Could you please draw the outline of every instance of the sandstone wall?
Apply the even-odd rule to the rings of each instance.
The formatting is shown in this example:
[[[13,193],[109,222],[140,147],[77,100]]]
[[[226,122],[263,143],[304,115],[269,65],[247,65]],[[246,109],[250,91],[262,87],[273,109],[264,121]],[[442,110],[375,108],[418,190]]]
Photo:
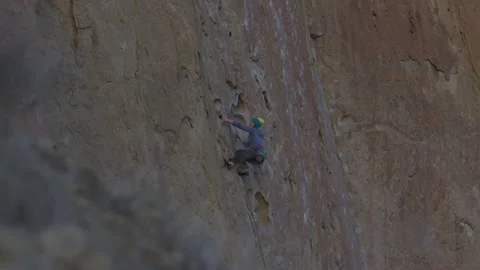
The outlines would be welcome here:
[[[479,5],[474,1],[414,1],[410,3],[394,1],[351,1],[341,5],[336,3],[312,5],[311,13],[313,18],[311,28],[324,33],[316,42],[317,60],[325,87],[335,133],[337,152],[342,161],[344,177],[348,184],[354,218],[363,260],[367,269],[472,269],[478,266],[478,237],[475,232],[478,222],[478,149],[476,141],[479,129],[478,92],[478,46],[475,37],[479,34],[477,18]]]
[[[18,81],[10,98],[25,106],[17,108],[3,104],[4,110],[16,113],[17,125],[27,131],[54,139],[57,149],[96,171],[113,193],[169,191],[169,195],[203,221],[221,242],[227,264],[244,269],[431,269],[470,269],[479,263],[473,252],[477,247],[475,229],[479,201],[476,162],[478,76],[476,15],[478,6],[473,0],[400,3],[393,1],[188,1],[71,1],[51,0],[47,1],[16,3],[9,15],[18,18],[17,29],[28,29],[33,45],[27,48],[34,80]],[[220,123],[219,116],[228,116],[244,122],[256,115],[264,118],[269,160],[244,180],[221,166],[222,158],[232,154],[246,136],[237,130]],[[2,30],[15,38],[24,32]],[[49,76],[52,72],[56,74],[53,87]]]

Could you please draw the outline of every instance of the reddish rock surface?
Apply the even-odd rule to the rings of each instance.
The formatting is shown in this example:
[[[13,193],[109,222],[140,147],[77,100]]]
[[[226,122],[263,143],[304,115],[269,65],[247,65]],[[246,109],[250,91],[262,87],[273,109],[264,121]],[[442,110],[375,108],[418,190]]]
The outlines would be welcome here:
[[[40,52],[61,52],[63,56],[53,95],[41,100],[25,119],[42,118],[35,123],[37,132],[68,143],[61,149],[92,168],[115,190],[159,191],[165,187],[157,179],[166,179],[172,196],[208,224],[222,241],[228,264],[244,269],[472,269],[479,268],[477,228],[480,202],[477,140],[480,134],[478,105],[480,57],[479,3],[473,0],[400,2],[391,0],[379,1],[231,1],[92,1],[43,1],[36,13],[38,27],[49,21],[52,31],[42,31]],[[243,133],[220,123],[220,115],[247,122],[251,116],[264,117],[269,158],[261,168],[253,168],[250,176],[243,180],[233,172],[221,168],[222,158],[232,154],[245,138]]]
[[[479,261],[472,251],[478,248],[476,232],[472,231],[478,221],[478,186],[475,180],[479,175],[476,158],[478,150],[474,142],[479,130],[477,105],[478,79],[476,74],[475,45],[474,37],[480,33],[474,26],[479,23],[473,14],[478,14],[478,5],[473,1],[441,1],[402,3],[387,0],[380,3],[355,2],[345,5],[336,4],[314,7],[310,14],[315,14],[312,27],[321,28],[324,34],[315,44],[321,74],[335,131],[337,152],[341,158],[345,179],[348,183],[356,229],[365,269],[473,269]]]

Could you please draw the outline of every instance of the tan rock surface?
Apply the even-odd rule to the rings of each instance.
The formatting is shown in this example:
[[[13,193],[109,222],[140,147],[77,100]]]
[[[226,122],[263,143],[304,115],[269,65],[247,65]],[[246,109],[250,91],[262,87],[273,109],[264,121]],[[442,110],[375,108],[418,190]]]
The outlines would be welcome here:
[[[25,1],[27,15],[14,15],[29,29],[39,28],[41,35],[30,50],[36,55],[53,54],[47,60],[63,55],[53,91],[37,95],[37,106],[19,118],[27,120],[27,128],[62,143],[59,148],[87,166],[94,168],[107,185],[118,192],[163,191],[166,181],[171,196],[207,224],[221,241],[228,263],[246,269],[472,269],[480,266],[476,230],[479,221],[478,151],[475,140],[478,136],[479,54],[478,3],[472,0],[399,2],[395,1],[176,1],[70,1],[52,0],[39,3],[33,13],[34,2]],[[255,168],[245,182],[233,172],[221,168],[222,160],[240,146],[246,135],[219,122],[220,114],[244,121],[256,115],[264,117],[268,160],[261,168]]]
[[[474,230],[478,221],[478,187],[476,180],[479,176],[477,156],[479,151],[475,141],[478,136],[478,79],[476,73],[478,62],[474,56],[477,45],[474,37],[480,33],[474,26],[480,24],[474,14],[478,15],[478,4],[474,1],[415,1],[410,4],[384,0],[380,5],[354,1],[346,5],[317,6],[311,10],[319,20],[314,23],[324,26],[325,34],[315,44],[323,82],[332,114],[337,151],[342,160],[344,176],[349,188],[349,195],[365,269],[473,269],[478,267],[478,258],[473,251],[478,249],[478,238]]]

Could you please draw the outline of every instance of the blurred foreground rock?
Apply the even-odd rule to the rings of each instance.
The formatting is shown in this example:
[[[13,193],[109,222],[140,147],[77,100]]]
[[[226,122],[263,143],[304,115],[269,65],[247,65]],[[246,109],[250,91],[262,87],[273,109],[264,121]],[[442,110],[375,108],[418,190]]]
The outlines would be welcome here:
[[[77,269],[81,270],[134,269],[227,269],[222,263],[221,252],[214,239],[209,238],[198,221],[192,219],[162,194],[134,194],[112,195],[90,169],[75,167],[69,159],[53,151],[52,144],[32,138],[19,136],[6,139],[2,138],[0,142],[0,238],[0,269]]]

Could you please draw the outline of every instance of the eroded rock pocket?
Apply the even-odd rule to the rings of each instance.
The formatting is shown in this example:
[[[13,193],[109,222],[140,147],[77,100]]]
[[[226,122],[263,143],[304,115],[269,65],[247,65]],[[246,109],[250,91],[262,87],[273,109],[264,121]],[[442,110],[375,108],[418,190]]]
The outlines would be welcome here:
[[[255,192],[255,197],[257,204],[256,209],[255,207],[255,212],[259,219],[260,224],[263,225],[267,225],[271,222],[269,215],[269,205],[262,194],[259,192]]]
[[[245,112],[246,108],[245,102],[245,98],[242,92],[237,95],[237,102],[232,104],[232,111],[236,113],[240,113],[240,114]]]
[[[213,102],[215,110],[218,112],[220,112],[222,107],[222,100],[220,98],[216,98]]]

